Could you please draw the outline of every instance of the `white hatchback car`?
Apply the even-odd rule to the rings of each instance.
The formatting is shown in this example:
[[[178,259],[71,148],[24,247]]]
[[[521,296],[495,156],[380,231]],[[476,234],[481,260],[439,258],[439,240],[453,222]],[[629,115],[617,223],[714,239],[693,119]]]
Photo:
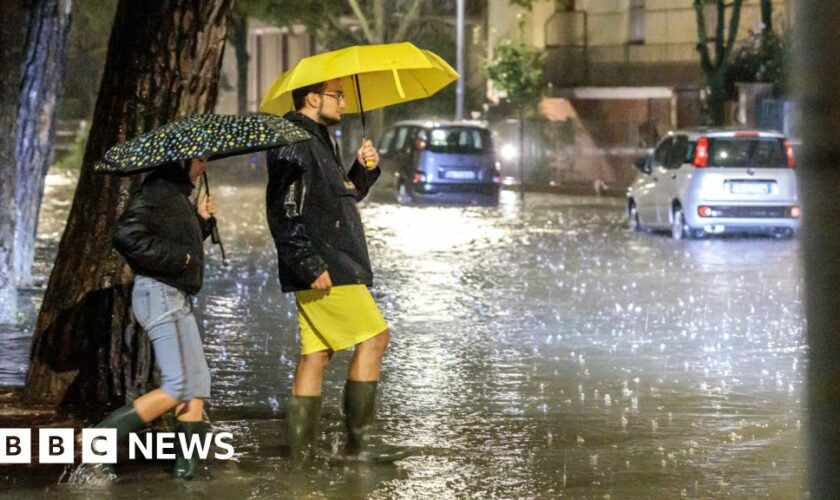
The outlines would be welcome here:
[[[631,228],[670,230],[673,238],[701,238],[707,235],[733,232],[742,233],[766,233],[780,238],[793,236],[800,228],[801,209],[799,201],[793,148],[785,136],[775,131],[718,129],[691,129],[671,132],[658,143],[652,154],[634,163],[641,173],[627,191],[627,214]]]

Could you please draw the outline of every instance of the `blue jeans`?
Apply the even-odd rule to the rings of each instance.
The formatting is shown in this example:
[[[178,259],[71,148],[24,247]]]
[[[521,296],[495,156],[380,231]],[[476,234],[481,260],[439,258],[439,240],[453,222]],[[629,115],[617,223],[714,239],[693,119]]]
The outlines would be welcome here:
[[[135,317],[147,333],[152,343],[157,363],[162,373],[162,390],[177,401],[186,401],[197,398],[206,399],[210,397],[210,375],[197,324],[187,296],[181,291],[174,287],[146,276],[136,275],[132,297],[132,304]]]

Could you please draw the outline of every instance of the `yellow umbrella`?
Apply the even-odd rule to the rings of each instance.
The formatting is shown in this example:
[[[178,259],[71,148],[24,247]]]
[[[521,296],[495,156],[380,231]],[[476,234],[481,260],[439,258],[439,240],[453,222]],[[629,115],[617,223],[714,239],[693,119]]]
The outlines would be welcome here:
[[[333,79],[341,79],[345,92],[345,113],[361,113],[364,127],[364,111],[383,107],[430,96],[458,78],[458,73],[439,56],[428,50],[422,50],[407,42],[389,44],[356,46],[311,56],[303,59],[291,70],[278,77],[264,97],[259,108],[261,112],[281,115],[294,110],[291,94],[294,89]]]

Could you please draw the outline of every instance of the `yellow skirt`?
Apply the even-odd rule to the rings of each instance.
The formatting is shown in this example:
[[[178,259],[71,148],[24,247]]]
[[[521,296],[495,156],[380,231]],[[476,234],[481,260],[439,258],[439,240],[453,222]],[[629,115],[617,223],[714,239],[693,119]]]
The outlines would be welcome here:
[[[295,291],[300,329],[301,353],[306,354],[325,350],[338,351],[348,349],[375,336],[387,329],[387,325],[365,284],[332,287],[329,291],[315,290]]]

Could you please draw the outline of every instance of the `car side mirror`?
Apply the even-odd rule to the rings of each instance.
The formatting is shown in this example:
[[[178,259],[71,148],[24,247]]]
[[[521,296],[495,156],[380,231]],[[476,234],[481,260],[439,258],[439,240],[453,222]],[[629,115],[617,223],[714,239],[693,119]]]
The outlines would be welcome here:
[[[650,156],[641,157],[634,160],[634,167],[638,170],[645,174],[650,174],[652,170],[650,163]]]

